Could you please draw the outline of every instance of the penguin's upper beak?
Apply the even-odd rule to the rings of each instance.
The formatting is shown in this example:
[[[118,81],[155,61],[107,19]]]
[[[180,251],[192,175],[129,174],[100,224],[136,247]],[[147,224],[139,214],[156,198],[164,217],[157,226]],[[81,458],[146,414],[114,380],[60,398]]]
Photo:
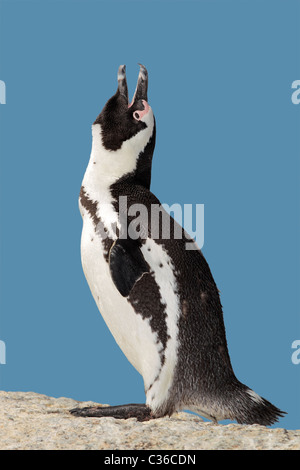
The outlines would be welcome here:
[[[132,100],[130,104],[128,104],[129,107],[133,105],[134,101],[143,100],[147,101],[148,99],[147,95],[148,83],[148,73],[146,67],[139,63],[140,69],[135,92]],[[126,65],[120,65],[118,72],[118,89],[121,95],[125,97],[128,103],[129,103],[128,93],[128,89],[126,75]]]
[[[126,99],[128,103],[128,91],[126,75],[126,66],[124,65],[120,65],[118,71],[118,89],[120,94],[126,98]]]

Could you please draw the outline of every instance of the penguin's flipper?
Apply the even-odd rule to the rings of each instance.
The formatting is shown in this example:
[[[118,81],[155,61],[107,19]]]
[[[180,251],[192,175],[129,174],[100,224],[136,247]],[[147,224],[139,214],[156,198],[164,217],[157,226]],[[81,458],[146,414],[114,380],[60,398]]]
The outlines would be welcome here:
[[[149,272],[150,270],[149,266],[145,260],[140,248],[140,240],[124,239],[118,239],[113,245],[110,251],[109,258],[109,265],[112,278],[115,285],[123,297],[127,297],[137,280],[140,279],[143,274]]]

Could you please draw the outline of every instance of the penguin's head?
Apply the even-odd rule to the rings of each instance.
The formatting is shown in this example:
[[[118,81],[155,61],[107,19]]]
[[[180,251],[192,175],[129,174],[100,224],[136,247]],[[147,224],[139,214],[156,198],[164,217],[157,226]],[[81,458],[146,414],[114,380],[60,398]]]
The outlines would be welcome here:
[[[141,184],[150,185],[151,165],[155,142],[155,119],[151,108],[147,101],[148,75],[146,68],[141,64],[135,92],[131,103],[128,98],[128,90],[125,69],[125,65],[120,65],[118,72],[118,87],[116,92],[108,101],[92,126],[93,136],[92,156],[103,176],[111,176],[116,180],[128,175],[134,176]]]

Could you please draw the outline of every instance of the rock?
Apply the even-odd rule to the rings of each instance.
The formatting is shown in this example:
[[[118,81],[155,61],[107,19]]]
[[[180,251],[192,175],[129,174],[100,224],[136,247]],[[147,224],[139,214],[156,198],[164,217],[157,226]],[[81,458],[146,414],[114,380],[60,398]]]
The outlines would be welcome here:
[[[92,402],[80,402],[67,398],[54,398],[30,392],[8,392],[0,391],[0,450],[7,450],[125,450],[210,450],[232,449],[237,450],[247,449],[260,450],[282,449],[291,450],[300,449],[300,430],[287,430],[280,428],[272,429],[257,425],[240,425],[236,424],[216,425],[202,421],[200,417],[183,412],[175,414],[170,418],[162,418],[145,422],[138,422],[134,419],[124,420],[117,420],[113,418],[80,418],[72,416],[69,412],[71,408],[98,405]]]

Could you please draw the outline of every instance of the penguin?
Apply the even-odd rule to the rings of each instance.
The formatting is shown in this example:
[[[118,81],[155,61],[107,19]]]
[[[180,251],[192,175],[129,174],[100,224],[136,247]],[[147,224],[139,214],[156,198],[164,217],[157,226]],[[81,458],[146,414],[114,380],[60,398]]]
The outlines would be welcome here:
[[[81,242],[81,257],[84,274],[98,308],[115,340],[132,365],[143,377],[146,400],[143,404],[127,404],[115,406],[78,408],[71,410],[72,415],[84,417],[112,417],[123,419],[134,417],[140,421],[170,416],[176,411],[189,410],[215,422],[227,419],[244,424],[272,425],[285,413],[237,379],[233,370],[228,350],[220,295],[208,264],[196,243],[164,209],[156,196],[150,191],[152,160],[155,145],[156,125],[153,111],[148,102],[148,72],[140,63],[140,68],[134,98],[129,103],[125,64],[118,68],[118,90],[107,102],[92,126],[92,146],[90,159],[80,188],[79,205],[83,223]],[[163,220],[170,228],[167,237],[151,216],[152,207],[159,208]],[[135,217],[132,208],[146,208],[144,217]],[[129,230],[134,222],[136,230]]]

